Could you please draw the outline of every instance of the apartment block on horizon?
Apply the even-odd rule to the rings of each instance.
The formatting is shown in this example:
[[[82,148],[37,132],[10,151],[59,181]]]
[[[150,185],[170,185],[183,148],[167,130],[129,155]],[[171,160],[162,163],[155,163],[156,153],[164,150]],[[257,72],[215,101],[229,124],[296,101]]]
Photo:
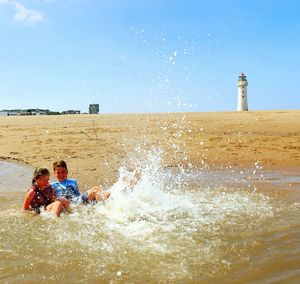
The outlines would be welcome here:
[[[89,107],[89,114],[98,114],[99,112],[99,104],[90,104]]]

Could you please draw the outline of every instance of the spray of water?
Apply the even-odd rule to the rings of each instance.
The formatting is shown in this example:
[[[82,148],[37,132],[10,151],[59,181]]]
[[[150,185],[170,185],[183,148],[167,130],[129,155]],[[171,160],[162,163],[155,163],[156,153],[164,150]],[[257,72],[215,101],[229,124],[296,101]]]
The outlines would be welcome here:
[[[120,262],[125,262],[128,257],[122,258],[120,248],[139,257],[149,265],[153,267],[153,258],[155,258],[157,272],[172,271],[173,277],[187,277],[195,269],[194,273],[199,277],[200,272],[212,274],[218,272],[221,267],[230,267],[231,261],[231,250],[245,251],[248,247],[238,242],[230,248],[225,248],[229,237],[236,234],[237,229],[241,235],[255,236],[259,225],[263,220],[273,217],[273,207],[267,195],[260,194],[247,190],[238,190],[221,186],[211,187],[212,179],[209,184],[201,184],[201,176],[181,169],[176,173],[171,170],[166,170],[162,167],[160,151],[156,149],[147,154],[147,160],[137,162],[138,166],[142,168],[141,180],[132,188],[128,187],[128,182],[134,174],[123,165],[119,171],[119,180],[109,189],[112,193],[110,199],[104,203],[95,205],[91,207],[77,207],[72,214],[64,217],[71,227],[82,228],[76,233],[72,230],[66,231],[58,238],[58,242],[66,245],[75,240],[86,251],[105,250],[108,264],[117,256],[121,258]],[[210,262],[210,269],[206,268]],[[253,245],[253,239],[249,245]]]

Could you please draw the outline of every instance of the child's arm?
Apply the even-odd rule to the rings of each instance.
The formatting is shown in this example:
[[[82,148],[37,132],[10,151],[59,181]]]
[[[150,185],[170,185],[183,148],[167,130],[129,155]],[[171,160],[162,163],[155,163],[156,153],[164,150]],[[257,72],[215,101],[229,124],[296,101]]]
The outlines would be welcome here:
[[[21,209],[26,210],[30,210],[30,205],[33,199],[34,199],[35,193],[33,189],[30,189],[27,193],[24,199],[23,206],[23,208]]]
[[[54,197],[53,203],[56,200],[60,201],[62,204],[64,209],[68,209],[69,205],[69,201],[68,200],[65,196],[63,190],[59,187],[54,187],[55,183],[50,184],[51,187],[53,191],[52,190],[53,194],[53,199]]]
[[[56,199],[55,191],[53,187],[49,184],[48,187],[47,185],[49,192],[50,190],[50,199],[51,203],[55,201]]]
[[[67,210],[69,207],[69,200],[68,202],[67,198],[59,198],[61,199],[57,199],[62,203],[63,208]]]
[[[75,195],[78,196],[80,195],[80,193],[77,180],[75,180],[75,188],[73,188],[75,192]]]

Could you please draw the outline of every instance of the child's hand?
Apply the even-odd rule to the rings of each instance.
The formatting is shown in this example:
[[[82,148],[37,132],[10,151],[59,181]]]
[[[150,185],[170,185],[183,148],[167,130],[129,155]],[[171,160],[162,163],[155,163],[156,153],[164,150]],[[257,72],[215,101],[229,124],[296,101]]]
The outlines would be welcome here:
[[[60,198],[57,199],[62,203],[63,208],[66,209],[69,207],[69,201],[64,197]]]

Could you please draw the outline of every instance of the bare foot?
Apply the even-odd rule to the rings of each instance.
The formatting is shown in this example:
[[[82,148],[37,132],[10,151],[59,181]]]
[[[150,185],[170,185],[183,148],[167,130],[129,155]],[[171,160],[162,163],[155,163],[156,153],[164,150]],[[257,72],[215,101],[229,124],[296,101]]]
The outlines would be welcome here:
[[[103,201],[107,199],[108,199],[111,194],[110,192],[106,191],[105,192],[101,191],[97,193],[96,196],[95,195],[97,201]]]
[[[141,166],[139,165],[135,167],[134,173],[132,178],[129,182],[129,187],[131,188],[138,184],[141,178],[141,174],[142,174],[141,170]]]

